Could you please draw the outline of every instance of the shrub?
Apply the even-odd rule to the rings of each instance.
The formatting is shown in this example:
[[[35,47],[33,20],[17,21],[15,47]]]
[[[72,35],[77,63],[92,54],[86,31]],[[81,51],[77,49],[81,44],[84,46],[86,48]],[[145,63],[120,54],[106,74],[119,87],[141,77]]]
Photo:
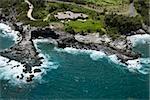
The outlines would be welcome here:
[[[142,17],[145,24],[149,25],[150,21],[148,20],[149,18],[149,0],[137,0],[139,1],[135,3],[135,8],[136,8],[138,13],[140,13]]]
[[[112,14],[110,15],[106,15],[105,19],[105,23],[107,27],[113,27],[111,28],[115,27],[116,27],[116,28],[121,34],[125,34],[125,35],[130,32],[133,31],[135,31],[141,28],[142,28],[141,16],[140,18],[139,16],[133,17],[129,17],[121,15]]]
[[[72,34],[75,34],[75,32],[73,28],[69,26],[65,28],[65,31]]]

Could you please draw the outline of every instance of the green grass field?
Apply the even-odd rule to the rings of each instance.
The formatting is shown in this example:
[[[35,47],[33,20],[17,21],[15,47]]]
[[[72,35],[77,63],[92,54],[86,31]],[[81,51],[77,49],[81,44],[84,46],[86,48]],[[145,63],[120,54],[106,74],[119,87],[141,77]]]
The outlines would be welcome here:
[[[90,0],[92,1],[88,0],[86,1],[97,3],[99,3],[104,4],[102,3],[111,4],[111,5],[107,6],[109,5],[100,6],[98,6],[102,8],[105,7],[110,8],[110,10],[109,9],[105,9],[110,13],[101,13],[94,10],[88,9],[84,7],[74,4],[75,3],[71,4],[49,2],[44,6],[38,6],[40,7],[34,6],[33,17],[39,20],[35,21],[31,21],[27,18],[26,14],[28,10],[28,6],[27,4],[22,2],[19,6],[17,6],[19,14],[18,15],[18,21],[23,21],[25,25],[26,24],[30,24],[32,26],[44,27],[47,26],[52,23],[57,23],[57,25],[61,24],[60,27],[62,30],[66,30],[67,32],[78,33],[91,33],[98,32],[102,35],[106,33],[107,34],[114,38],[116,38],[121,35],[118,34],[120,34],[117,28],[117,26],[115,27],[109,27],[109,29],[106,25],[106,21],[104,20],[106,16],[107,15],[108,15],[115,11],[116,10],[111,7],[122,10],[119,13],[125,17],[125,15],[121,13],[127,13],[126,10],[124,12],[123,8],[124,9],[130,8],[126,5],[130,5],[127,3],[125,3],[126,6],[122,6],[122,4],[120,3],[127,1],[127,0]],[[65,22],[63,23],[60,22],[62,21],[57,19],[53,16],[59,12],[66,12],[64,11],[69,11],[83,13],[88,15],[88,19],[85,20],[87,21],[75,20],[67,21],[67,19],[63,21]],[[45,19],[46,17],[46,20],[42,20]],[[112,8],[113,11],[111,11]],[[121,19],[120,21],[122,21]],[[117,10],[116,11],[117,13]]]
[[[79,20],[75,21],[71,21],[67,23],[66,22],[66,27],[72,27],[73,30],[78,33],[79,32],[94,32],[102,30],[100,29],[104,27],[103,25],[104,24],[99,21],[94,20],[90,19],[86,20],[88,21],[77,21]]]
[[[87,2],[99,5],[117,5],[121,4],[126,1],[129,1],[127,0],[86,0]]]

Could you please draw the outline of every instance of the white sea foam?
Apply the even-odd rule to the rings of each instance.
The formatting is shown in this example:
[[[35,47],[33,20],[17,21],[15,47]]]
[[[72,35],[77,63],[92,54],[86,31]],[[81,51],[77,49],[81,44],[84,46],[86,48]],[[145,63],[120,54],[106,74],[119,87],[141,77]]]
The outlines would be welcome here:
[[[38,49],[38,45],[36,45],[40,42],[50,42],[46,39],[35,39],[37,40],[33,40],[35,46],[38,52],[40,52],[39,56],[45,58],[41,61],[43,61],[43,64],[40,66],[34,66],[32,70],[32,71],[37,68],[40,68],[41,70],[41,72],[39,73],[23,73],[24,65],[16,61],[12,60],[9,61],[9,59],[4,57],[0,56],[0,79],[10,80],[9,81],[9,82],[14,84],[26,83],[26,79],[29,75],[34,74],[34,79],[38,79],[41,80],[42,76],[42,75],[47,73],[47,70],[45,69],[56,69],[58,68],[58,64],[53,62],[49,61],[50,57],[48,54],[42,54],[40,49]],[[59,49],[55,47],[54,49],[60,52],[66,52],[72,54],[82,54],[80,53],[88,54],[92,60],[98,60],[103,58],[106,57],[108,58],[115,63],[120,64],[121,64],[119,59],[118,59],[116,55],[107,56],[103,51],[88,50],[84,50],[72,48],[69,48]],[[150,71],[150,58],[140,58],[142,59],[131,60],[127,61],[128,66],[127,67],[130,71],[134,71],[137,70],[141,73],[146,74]],[[13,31],[10,27],[2,23],[0,23],[0,30],[2,30],[5,36],[6,35],[14,37],[15,42],[16,41],[18,37],[16,33],[18,32]],[[149,35],[144,35],[141,37],[140,37],[136,35],[129,38],[131,41],[133,45],[137,45],[135,44],[142,41],[142,43],[146,43],[147,39],[149,44],[149,39],[150,39]],[[24,77],[22,80],[16,78],[18,75],[20,78],[22,73]],[[146,70],[145,68],[146,65]],[[144,68],[143,66],[144,64]]]
[[[126,63],[130,65],[126,66],[130,69],[128,70],[132,70],[135,69],[139,71],[140,73],[144,74],[148,74],[150,71],[150,70],[146,70],[149,69],[150,69],[150,58],[139,58],[139,59],[126,61],[128,62]],[[134,47],[139,44],[150,44],[150,34],[136,34],[138,35],[133,35],[126,38],[129,40],[130,40],[133,46]]]
[[[24,67],[23,67],[24,65],[16,61],[12,60],[9,61],[9,59],[4,57],[0,56],[0,79],[9,80],[7,81],[13,85],[17,85],[24,84],[28,83],[26,81],[27,77],[31,76],[29,75],[34,75],[34,78],[32,79],[39,80],[39,82],[42,78],[42,75],[45,74],[46,74],[45,68],[46,69],[50,66],[54,66],[54,64],[50,63],[46,60],[44,60],[43,64],[40,66],[36,66],[32,67],[32,73],[24,73],[23,71]],[[41,71],[42,72],[34,73],[34,69],[39,69],[40,67]],[[21,77],[21,73],[24,77],[23,79],[18,79]],[[19,78],[16,77],[19,76]]]
[[[46,74],[48,70],[55,69],[59,68],[58,67],[58,64],[53,62],[50,62],[49,59],[50,56],[49,55],[45,55],[41,53],[40,49],[38,49],[37,44],[39,42],[43,42],[45,41],[37,40],[36,42],[34,41],[35,42],[35,46],[38,52],[40,52],[39,56],[45,58],[41,60],[43,62],[41,66],[36,66],[32,67],[32,73],[25,73],[23,72],[24,66],[25,65],[20,63],[20,62],[13,60],[11,60],[2,56],[0,56],[0,79],[9,80],[7,81],[13,85],[19,85],[28,83],[26,81],[27,77],[31,76],[29,75],[34,75],[33,81],[34,80],[38,80],[39,82],[43,80],[41,80],[44,73],[45,74]],[[41,72],[35,73],[34,74],[34,69],[41,69]],[[24,76],[23,79],[18,79],[21,77],[21,73]],[[19,78],[16,77],[19,76]]]
[[[140,59],[136,59],[134,60],[129,60],[127,61],[128,67],[129,68],[139,69],[143,66],[140,65]]]
[[[63,49],[54,47],[56,48],[53,49],[59,52],[66,52],[70,54],[76,54],[74,55],[83,54],[88,54],[92,60],[98,60],[105,57],[106,58],[110,60],[116,64],[123,65],[121,66],[126,66],[129,70],[129,71],[133,72],[137,71],[143,74],[148,74],[149,72],[149,70],[145,70],[145,66],[142,65],[144,64],[150,68],[150,58],[143,58],[132,60],[127,61],[128,66],[124,65],[126,64],[121,63],[121,59],[120,61],[119,59],[115,54],[113,55],[108,56],[102,51],[89,50],[81,49],[79,49],[71,48],[67,47]]]
[[[58,65],[52,62],[50,62],[47,60],[49,59],[44,56],[44,55],[41,57],[45,57],[44,58],[43,62],[41,66],[36,66],[32,67],[32,73],[24,73],[23,71],[24,67],[23,67],[24,65],[16,61],[12,60],[9,61],[9,59],[4,57],[0,56],[0,79],[8,80],[12,85],[17,85],[24,84],[28,83],[26,81],[27,77],[31,76],[29,75],[34,75],[34,78],[32,79],[36,80],[41,81],[43,74],[46,74],[47,71],[51,69],[57,69]],[[41,72],[35,73],[34,74],[34,69],[41,69]],[[21,73],[24,77],[23,79],[18,79],[17,76],[19,76],[19,78],[21,77]]]
[[[34,39],[33,41],[35,46],[36,45],[38,44],[36,43],[42,43],[46,42],[46,43],[50,41],[47,39]]]
[[[140,43],[141,44],[145,44],[146,43],[150,44],[150,34],[136,34],[138,35],[133,35],[126,38],[131,41],[132,45],[135,46]]]
[[[133,71],[137,70],[139,72],[143,74],[148,74],[150,71],[150,58],[141,58],[133,60],[128,60],[127,62],[128,66],[127,66],[130,71]]]
[[[100,51],[92,50],[78,49],[67,47],[63,49],[59,48],[56,48],[55,46],[54,50],[61,52],[66,52],[72,54],[77,54],[75,55],[80,54],[89,54],[91,59],[93,60],[97,60],[106,56],[106,54],[104,52]]]
[[[120,60],[118,58],[115,54],[113,55],[108,56],[102,51],[91,50],[79,49],[69,47],[63,48],[65,49],[57,48],[56,47],[53,49],[59,52],[66,52],[72,54],[77,54],[75,55],[80,54],[88,54],[92,60],[97,60],[101,59],[105,57],[109,59],[115,63],[118,64],[120,64]]]
[[[116,55],[115,54],[113,55],[108,56],[109,59],[114,62],[114,63],[123,65],[125,64],[122,64]]]
[[[26,81],[22,80],[18,80],[17,77],[18,76],[20,76],[22,74],[23,66],[22,64],[16,61],[12,60],[9,62],[8,63],[9,59],[4,57],[0,56],[0,79],[3,79],[10,80],[8,81],[15,84],[19,82],[19,83],[22,82],[24,83]],[[18,66],[20,67],[17,67]]]
[[[48,54],[43,54],[42,52],[38,47],[38,43],[47,43],[48,42],[49,44],[49,40],[47,39],[34,39],[33,42],[36,49],[39,53],[39,57],[43,57],[45,59],[41,60],[43,62],[41,66],[39,67],[43,69],[42,71],[44,75],[45,74],[46,74],[48,70],[55,69],[59,68],[58,67],[58,64],[54,62],[49,61],[50,57]],[[47,69],[47,70],[46,71],[46,69]],[[41,77],[40,76],[40,78],[41,78]]]
[[[13,40],[17,43],[19,40],[20,42],[20,37],[18,37],[18,33],[20,32],[12,30],[10,26],[3,23],[0,23],[0,29],[2,32],[0,35],[4,37],[12,37]]]

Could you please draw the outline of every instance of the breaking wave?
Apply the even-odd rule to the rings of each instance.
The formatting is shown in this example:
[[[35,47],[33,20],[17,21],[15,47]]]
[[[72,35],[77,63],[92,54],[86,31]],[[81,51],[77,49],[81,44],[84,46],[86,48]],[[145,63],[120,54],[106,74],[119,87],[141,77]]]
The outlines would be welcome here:
[[[33,80],[38,80],[39,82],[42,81],[42,76],[47,73],[48,70],[53,69],[55,69],[59,66],[54,62],[49,61],[50,56],[42,54],[42,53],[38,48],[38,42],[47,42],[47,40],[39,40],[41,39],[33,41],[36,48],[39,53],[39,56],[45,58],[43,59],[42,60],[43,64],[42,62],[41,66],[36,66],[32,67],[32,73],[25,73],[23,72],[24,66],[25,65],[20,63],[20,62],[6,58],[7,57],[0,56],[0,80],[6,80],[13,85],[18,85],[18,86],[23,84],[27,84],[26,80],[30,75],[34,75]],[[0,36],[5,37],[9,37],[13,39],[15,43],[20,40],[18,34],[18,32],[11,29],[12,28],[7,25],[2,23],[0,23],[0,29],[1,33]],[[38,73],[34,73],[34,69],[36,69],[36,68],[41,70],[42,71]]]
[[[126,62],[128,65],[126,65],[120,62],[120,61],[116,55],[112,55],[108,56],[102,51],[88,50],[82,49],[78,49],[67,47],[63,49],[61,48],[56,48],[56,47],[53,49],[59,52],[67,52],[67,53],[76,55],[81,54],[88,54],[92,60],[98,60],[104,58],[104,57],[116,64],[123,65],[121,66],[126,66],[129,70],[129,71],[133,72],[137,72],[138,71],[140,73],[144,74],[148,74],[150,70],[149,71],[150,67],[150,59],[148,58],[142,58],[134,60],[130,60]]]
[[[46,39],[34,39],[33,42],[36,48],[39,53],[39,56],[45,58],[41,61],[44,63],[40,66],[35,66],[31,69],[33,70],[36,68],[40,68],[42,72],[38,73],[23,73],[24,65],[19,62],[0,56],[0,79],[8,80],[8,82],[13,84],[14,85],[18,85],[24,83],[26,83],[26,78],[31,75],[34,75],[35,77],[33,79],[40,81],[42,80],[42,76],[47,73],[47,71],[51,70],[52,69],[57,69],[59,65],[55,62],[50,61],[50,56],[47,54],[42,53],[42,52],[38,47],[38,43],[41,42],[39,43],[50,42]],[[96,60],[96,61],[103,58],[106,58],[117,64],[125,66],[125,64],[122,64],[116,55],[112,55],[108,56],[102,51],[88,50],[82,49],[69,48],[65,48],[63,49],[54,47],[54,51],[55,50],[59,52],[65,52],[76,55],[81,54],[88,54],[92,60]],[[129,71],[133,72],[137,71],[143,74],[148,74],[150,71],[150,58],[141,58],[134,60],[130,60],[126,62],[129,65],[127,66],[126,66],[129,70]],[[2,23],[0,23],[0,30],[2,34],[0,34],[2,36],[8,36],[12,37],[15,42],[19,41],[18,32],[11,29],[12,28],[7,25]],[[142,37],[146,39],[143,40],[140,36],[140,39],[139,36],[134,36],[130,37],[130,39],[133,45],[137,45],[135,44],[138,43],[142,41],[143,45],[144,43],[148,43],[150,42],[149,39],[150,39],[149,35],[145,35]],[[21,77],[23,74],[24,78],[20,80],[20,79],[17,78],[17,76]]]
[[[21,63],[14,60],[11,60],[7,58],[0,56],[0,79],[9,80],[7,81],[13,85],[18,85],[27,84],[26,80],[30,75],[34,75],[33,81],[43,82],[42,78],[47,72],[48,71],[52,69],[56,69],[58,68],[58,64],[54,62],[49,61],[50,57],[49,55],[45,55],[41,53],[40,48],[39,50],[38,47],[37,43],[39,42],[43,42],[45,41],[41,41],[35,42],[34,40],[34,45],[35,45],[37,50],[38,50],[39,54],[39,56],[45,58],[41,60],[43,61],[41,62],[43,62],[41,66],[36,66],[32,67],[32,73],[25,73],[23,72],[24,66],[24,64],[21,64]],[[34,69],[36,69],[36,68],[41,70],[42,71],[38,73],[34,73]],[[23,75],[23,78],[22,79],[18,78],[17,77],[17,76],[22,77]]]
[[[136,34],[138,35],[133,35],[126,38],[131,41],[131,42],[134,47],[138,44],[140,43],[141,44],[150,44],[150,34]]]
[[[3,23],[0,23],[0,34],[1,32],[0,36],[4,37],[8,37],[12,38],[15,43],[17,43],[20,39],[18,35],[19,32],[17,31],[12,30],[11,27]]]
[[[91,59],[93,60],[97,60],[106,56],[106,54],[105,53],[101,51],[89,50],[82,49],[78,49],[67,47],[63,49],[61,48],[56,48],[56,47],[53,49],[59,52],[65,52],[76,55],[81,54],[89,54]]]

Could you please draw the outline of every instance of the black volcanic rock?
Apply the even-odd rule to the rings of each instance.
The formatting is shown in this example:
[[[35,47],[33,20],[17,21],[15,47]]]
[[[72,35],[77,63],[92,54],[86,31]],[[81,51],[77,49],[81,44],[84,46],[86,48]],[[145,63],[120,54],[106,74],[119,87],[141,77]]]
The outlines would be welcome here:
[[[23,69],[24,74],[25,73],[33,71],[32,70],[32,66],[29,64],[27,63],[24,65],[25,69]]]
[[[19,31],[21,34],[23,31],[23,29],[22,25],[18,25],[15,23],[13,23],[13,25],[15,29],[15,31]]]
[[[40,37],[46,38],[50,37],[54,39],[58,39],[59,35],[57,34],[49,28],[42,29],[41,28],[34,30],[31,32],[31,34],[32,39],[34,39]]]
[[[42,72],[41,71],[41,69],[34,69],[34,73]]]
[[[33,81],[32,80],[32,77],[27,77],[26,81],[29,82]]]

